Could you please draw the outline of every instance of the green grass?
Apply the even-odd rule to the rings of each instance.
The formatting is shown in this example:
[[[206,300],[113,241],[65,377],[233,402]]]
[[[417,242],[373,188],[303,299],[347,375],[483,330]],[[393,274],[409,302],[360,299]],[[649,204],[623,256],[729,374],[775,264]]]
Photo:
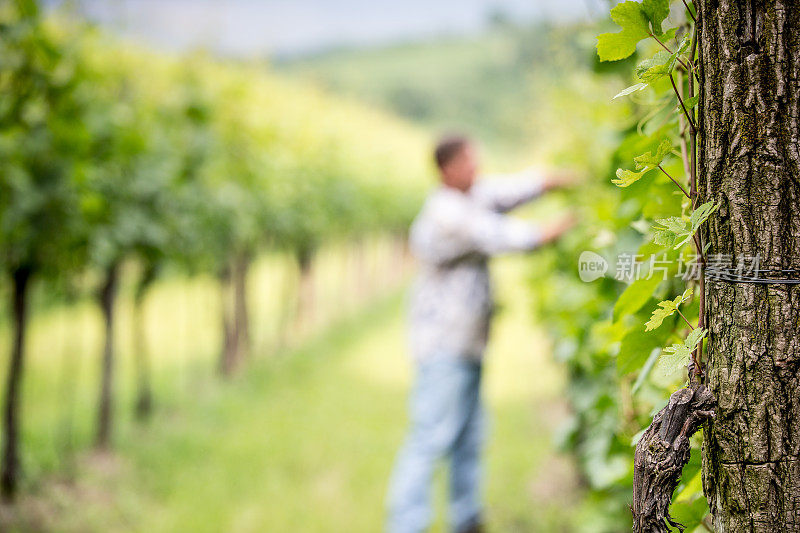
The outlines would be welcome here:
[[[381,530],[385,485],[406,427],[406,393],[412,368],[405,351],[404,299],[398,295],[383,299],[330,329],[293,352],[254,359],[248,370],[226,383],[200,369],[188,370],[179,392],[170,391],[167,378],[160,389],[169,399],[149,425],[123,424],[117,436],[114,455],[80,454],[70,469],[59,468],[34,483],[14,514],[5,510],[6,520],[20,531],[83,531],[211,532],[222,531],[373,532]],[[559,418],[560,373],[549,359],[548,346],[541,332],[531,328],[524,291],[514,290],[523,281],[521,260],[504,260],[498,265],[504,282],[499,291],[504,304],[487,361],[486,396],[490,406],[492,434],[487,455],[489,521],[496,532],[569,530],[569,501],[575,497],[571,469],[552,452],[551,433]],[[445,499],[443,479],[439,479],[437,497],[441,511]],[[440,519],[436,531],[445,531]]]

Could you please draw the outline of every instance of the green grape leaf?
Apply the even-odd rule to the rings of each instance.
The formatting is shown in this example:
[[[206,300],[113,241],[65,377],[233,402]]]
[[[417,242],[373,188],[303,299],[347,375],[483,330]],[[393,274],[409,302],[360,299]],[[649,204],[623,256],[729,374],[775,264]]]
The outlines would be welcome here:
[[[661,246],[669,247],[673,247],[676,239],[676,235],[670,231],[655,229],[654,232],[654,242]]]
[[[635,51],[637,43],[650,35],[650,20],[641,3],[633,1],[626,1],[616,5],[611,11],[611,19],[621,27],[621,31],[616,33],[605,33],[598,36],[597,50],[600,61],[613,61],[623,59],[632,55]]]
[[[719,206],[712,201],[703,204],[697,207],[692,213],[690,217],[690,222],[693,232],[697,231],[699,228]]]
[[[612,179],[612,183],[620,187],[627,187],[639,180],[648,172],[658,167],[666,156],[672,149],[672,144],[668,139],[664,139],[655,151],[649,151],[634,158],[634,161],[637,171],[633,171],[619,168],[616,172],[616,179]]]
[[[690,232],[686,222],[682,219],[678,217],[656,218],[656,223],[660,226],[654,226],[654,241],[657,234],[658,236],[658,244],[672,243],[673,249],[678,249],[685,245],[692,237],[692,233]]]
[[[668,42],[674,39],[677,32],[679,28],[677,27],[673,27],[664,32],[663,33],[663,34],[659,36],[659,40],[662,42]]]
[[[649,85],[646,83],[638,83],[624,89],[614,96],[612,100],[617,98],[631,94],[634,92],[639,91],[647,87]]]
[[[682,295],[680,295],[673,300],[666,300],[658,303],[658,307],[654,310],[650,319],[645,325],[645,331],[650,331],[659,327],[660,327],[664,319],[676,312],[679,306],[690,297],[692,293],[692,288],[687,288]]]
[[[674,217],[669,217],[657,219],[657,222],[663,226],[664,226],[665,231],[669,231],[677,234],[686,230],[686,223],[681,217]]]
[[[688,501],[703,497],[702,476],[701,472],[699,471],[687,482],[684,487],[679,493],[675,495],[675,501]]]
[[[658,362],[658,367],[662,374],[666,375],[670,375],[682,367],[687,365],[691,358],[691,354],[697,345],[705,336],[706,330],[702,328],[695,328],[687,337],[682,344],[676,343],[664,348]]]
[[[616,370],[618,375],[621,376],[643,369],[654,350],[661,351],[660,349],[671,335],[672,328],[663,328],[657,331],[650,333],[645,332],[639,327],[634,326],[622,339],[619,351],[616,358]]]
[[[631,394],[635,395],[642,386],[647,380],[660,355],[661,351],[660,347],[659,347],[652,350],[643,365],[631,389]]]
[[[614,305],[613,312],[613,319],[617,321],[620,317],[635,313],[645,305],[651,297],[662,280],[660,276],[651,276],[649,279],[645,277],[640,277],[632,282],[620,295]]]
[[[616,174],[616,178],[611,180],[613,184],[619,187],[627,187],[634,183],[643,177],[643,175],[651,169],[646,170],[638,172],[633,171],[624,169],[617,169]]]
[[[675,250],[679,249],[689,242],[700,227],[719,206],[713,202],[708,202],[699,206],[692,213],[688,222],[678,217],[672,217],[657,219],[656,222],[659,225],[653,227],[654,233],[654,239],[657,244],[666,245],[672,245]]]
[[[696,107],[699,101],[699,96],[696,95],[688,98],[684,99],[684,105],[688,111]],[[678,102],[676,110],[681,111],[682,109],[680,103]]]
[[[644,60],[637,65],[635,72],[637,77],[644,83],[649,84],[671,73],[675,62],[675,56],[663,50],[655,53],[653,57]]]
[[[703,328],[695,328],[687,337],[684,342],[684,346],[692,351],[702,339],[706,337],[707,330]]]
[[[682,40],[677,49],[672,53],[662,50],[658,51],[650,58],[643,61],[637,66],[635,71],[638,78],[644,83],[651,84],[656,81],[671,74],[680,55],[684,53],[690,44],[690,39],[687,34]]]
[[[681,524],[687,528],[686,531],[691,531],[701,524],[708,511],[708,506],[703,493],[702,484],[702,474],[698,471],[686,484],[682,491],[675,495],[674,501],[670,507],[670,512],[675,520],[679,520]]]
[[[655,151],[649,151],[633,158],[638,171],[645,171],[657,168],[661,164],[663,160],[672,150],[672,142],[668,139],[664,139]]]
[[[674,54],[677,57],[686,52],[689,48],[691,44],[691,38],[689,33],[685,34],[678,47]]]
[[[658,35],[662,35],[662,22],[669,16],[670,10],[670,0],[643,0],[642,5],[642,10],[649,20],[652,26],[654,33]]]
[[[626,170],[621,168],[617,169],[617,178],[610,181],[618,187],[627,187],[639,181],[645,174],[658,167],[664,159],[672,150],[672,144],[669,139],[664,139],[655,151],[646,152],[633,158],[634,163],[638,172],[631,170]]]
[[[677,501],[670,506],[670,512],[674,520],[679,522],[688,529],[685,531],[697,531],[697,528],[703,525],[703,521],[708,512],[708,505],[705,497],[698,497],[690,501]],[[707,530],[704,526],[700,531]]]

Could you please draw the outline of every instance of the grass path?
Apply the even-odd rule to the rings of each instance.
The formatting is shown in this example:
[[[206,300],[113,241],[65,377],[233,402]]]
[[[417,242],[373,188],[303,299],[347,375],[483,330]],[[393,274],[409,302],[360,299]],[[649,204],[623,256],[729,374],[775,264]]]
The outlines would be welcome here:
[[[206,379],[198,383],[188,399],[161,412],[148,427],[129,427],[118,440],[118,455],[85,457],[75,470],[78,477],[68,483],[50,483],[40,489],[39,501],[46,500],[55,519],[49,526],[58,531],[224,532],[378,532],[381,528],[385,485],[406,425],[405,404],[411,369],[405,350],[404,298],[396,296],[378,303],[357,317],[334,328],[294,354],[254,360],[252,368],[229,384]],[[487,494],[491,532],[569,531],[569,501],[574,495],[569,467],[552,452],[551,434],[563,411],[557,399],[562,380],[542,334],[531,326],[524,289],[524,264],[518,259],[504,259],[497,265],[502,312],[498,316],[486,368],[486,393],[491,419]],[[436,496],[441,510],[444,500],[444,479],[440,475]],[[445,531],[440,520],[434,531]]]

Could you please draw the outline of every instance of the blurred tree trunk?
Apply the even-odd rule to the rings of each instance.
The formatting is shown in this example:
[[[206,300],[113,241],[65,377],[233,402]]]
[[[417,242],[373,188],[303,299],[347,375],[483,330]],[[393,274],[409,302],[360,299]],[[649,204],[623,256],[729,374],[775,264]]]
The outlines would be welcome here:
[[[287,257],[282,270],[282,278],[280,298],[280,305],[276,328],[276,336],[274,346],[275,351],[283,349],[289,344],[290,330],[292,319],[296,310],[296,304],[294,300],[296,296],[297,278],[294,257]]]
[[[220,281],[222,297],[223,344],[220,359],[220,372],[226,376],[232,374],[244,359],[249,351],[250,338],[249,317],[247,301],[247,278],[251,261],[251,255],[247,253],[238,253],[223,269],[220,275]]]
[[[6,386],[3,426],[4,439],[3,446],[2,469],[0,476],[0,487],[4,499],[9,500],[13,499],[17,491],[20,475],[19,452],[19,407],[20,389],[23,370],[24,345],[27,320],[28,289],[31,273],[31,269],[23,267],[13,272],[12,302],[13,324],[13,341]]]
[[[710,218],[705,240],[710,243],[709,254],[725,254],[735,264],[751,265],[748,256],[759,256],[761,269],[800,269],[800,56],[800,2],[788,0],[757,2],[750,0],[704,0],[699,3],[700,29],[700,192],[705,198],[720,203],[718,214]],[[704,487],[712,511],[714,530],[720,533],[800,531],[800,309],[800,285],[730,283],[710,280],[705,289],[709,332],[707,374],[709,386],[718,401],[716,416],[707,429],[703,454]]]
[[[247,291],[247,279],[251,263],[251,255],[245,252],[236,255],[233,266],[234,309],[235,331],[237,336],[238,358],[243,359],[249,356],[251,343],[251,337],[250,333]]]
[[[361,237],[353,243],[354,266],[353,289],[356,303],[360,305],[368,299],[368,289],[367,285],[368,281],[367,254],[367,245],[365,237]]]
[[[152,413],[153,401],[150,356],[147,345],[144,323],[144,302],[147,291],[155,278],[155,269],[147,268],[140,279],[134,296],[133,309],[133,334],[134,354],[137,377],[136,381],[137,385],[134,411],[138,420],[147,420]]]
[[[315,301],[313,271],[313,261],[315,253],[313,249],[309,248],[301,248],[296,253],[296,258],[299,277],[298,285],[297,302],[294,319],[293,336],[296,338],[300,338],[307,333],[313,323],[315,306]]]
[[[225,265],[220,273],[219,279],[221,294],[222,328],[223,337],[219,365],[219,369],[222,375],[229,376],[233,371],[236,365],[237,360],[238,342],[238,336],[235,331],[236,325],[233,316],[231,297],[231,285],[232,273],[230,265]]]
[[[115,262],[105,271],[105,279],[99,294],[99,301],[104,321],[105,336],[102,360],[101,377],[101,386],[98,409],[98,422],[96,440],[96,447],[105,448],[109,447],[113,420],[113,381],[114,359],[114,306],[116,299],[119,272],[118,266]]]

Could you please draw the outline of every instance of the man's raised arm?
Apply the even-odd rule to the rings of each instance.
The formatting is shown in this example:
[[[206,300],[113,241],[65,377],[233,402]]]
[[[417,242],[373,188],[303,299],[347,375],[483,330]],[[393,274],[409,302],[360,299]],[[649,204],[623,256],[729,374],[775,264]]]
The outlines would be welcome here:
[[[565,171],[545,171],[535,168],[531,168],[514,174],[495,177],[489,176],[478,181],[474,184],[470,193],[481,205],[495,212],[504,213],[531,201],[547,191],[572,185],[575,181],[572,173]]]
[[[412,251],[420,258],[432,264],[444,265],[472,255],[488,257],[505,253],[530,251],[557,238],[574,224],[574,217],[570,216],[561,218],[554,222],[540,225],[483,209],[476,210],[455,210],[448,212],[431,213],[429,218],[424,218],[412,227],[411,236]]]

